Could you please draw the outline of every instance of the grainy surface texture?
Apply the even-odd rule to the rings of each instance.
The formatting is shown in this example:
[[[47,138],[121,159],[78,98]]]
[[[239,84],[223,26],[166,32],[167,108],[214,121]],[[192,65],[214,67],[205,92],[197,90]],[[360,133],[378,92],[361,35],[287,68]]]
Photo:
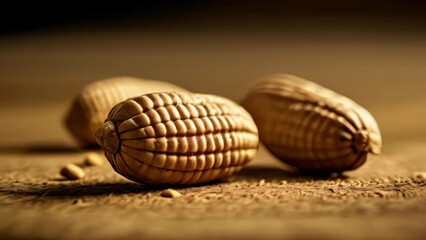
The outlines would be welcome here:
[[[227,31],[140,32],[137,28],[127,31],[121,30],[89,29],[37,32],[0,37],[0,238],[41,239],[166,239],[426,239],[426,183],[417,172],[426,172],[426,80],[426,35],[409,29],[422,25],[416,22],[398,26],[398,18],[392,18],[367,25],[365,18],[360,17],[352,20],[368,29],[375,26],[378,31],[366,31],[344,25],[341,31],[313,31],[300,29],[283,31],[235,32],[230,26]],[[261,148],[253,161],[228,181],[184,188],[173,186],[183,196],[176,198],[164,198],[159,195],[167,188],[150,188],[126,180],[114,172],[109,164],[85,168],[85,178],[74,181],[65,181],[59,174],[59,169],[69,163],[82,164],[88,150],[78,150],[62,125],[63,116],[76,93],[91,80],[126,75],[171,81],[192,91],[220,94],[238,101],[245,93],[245,86],[262,76],[275,72],[286,72],[306,77],[349,97],[368,109],[377,119],[383,135],[383,154],[369,158],[363,166],[342,176],[308,176],[294,173]],[[333,18],[329,24],[338,24]]]
[[[424,225],[426,214],[426,179],[418,172],[426,171],[424,142],[398,142],[388,143],[388,150],[379,156],[370,158],[365,165],[356,171],[348,172],[341,176],[308,176],[295,173],[288,169],[261,148],[255,160],[240,172],[225,182],[217,182],[205,185],[173,188],[183,195],[178,198],[163,198],[160,193],[169,187],[148,187],[128,181],[114,172],[109,164],[85,168],[86,175],[82,180],[66,181],[59,174],[60,168],[68,163],[83,164],[86,153],[94,150],[76,150],[66,141],[52,144],[47,141],[19,147],[3,148],[0,157],[0,237],[41,239],[54,238],[77,239],[134,238],[179,239],[216,238],[231,239],[274,239],[287,237],[301,239],[319,238],[356,239],[360,238],[375,239],[424,239],[426,232]],[[45,106],[37,109],[37,113],[54,114],[60,113],[60,108]],[[33,125],[42,126],[42,121],[35,121]],[[59,126],[54,131],[61,132]]]

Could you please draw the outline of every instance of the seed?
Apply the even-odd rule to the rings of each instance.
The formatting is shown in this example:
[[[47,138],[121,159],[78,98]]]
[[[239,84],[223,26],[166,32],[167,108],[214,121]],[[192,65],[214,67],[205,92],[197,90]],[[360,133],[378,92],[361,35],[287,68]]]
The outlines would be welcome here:
[[[218,96],[200,94],[165,92],[160,92],[138,96],[122,102],[113,107],[103,125],[96,133],[97,140],[115,171],[129,179],[143,184],[191,184],[207,182],[217,179],[226,178],[237,172],[246,164],[253,159],[259,145],[257,128],[249,113],[236,103]]]
[[[170,198],[174,198],[182,196],[182,194],[175,190],[171,189],[167,189],[161,192],[161,197]]]
[[[75,205],[80,205],[84,204],[84,203],[83,199],[77,198],[79,199],[74,200],[73,203]]]
[[[381,135],[377,123],[370,113],[365,109],[351,100],[317,84],[295,76],[279,74],[266,78],[252,88],[242,102],[243,106],[251,113],[259,129],[259,136],[262,143],[277,157],[284,162],[301,170],[323,172],[337,172],[356,169],[366,161],[368,153],[379,154],[382,144]]]
[[[385,191],[377,190],[373,192],[375,193],[373,194],[375,194],[380,197],[385,197],[389,196],[389,193]]]
[[[83,145],[96,145],[96,141],[94,134],[97,129],[102,126],[104,120],[111,108],[118,103],[128,98],[146,93],[164,91],[170,91],[187,92],[182,88],[166,82],[151,80],[147,80],[131,77],[115,77],[94,82],[87,85],[82,90],[75,98],[67,113],[65,120],[65,124],[71,134]]]
[[[413,177],[415,178],[422,179],[426,179],[426,172],[414,172]]]
[[[69,180],[77,180],[83,178],[85,175],[84,170],[76,165],[74,164],[68,164],[60,170],[60,174]]]
[[[95,153],[88,153],[85,157],[84,161],[84,165],[87,166],[100,166],[104,164],[105,163],[105,159],[102,155]]]

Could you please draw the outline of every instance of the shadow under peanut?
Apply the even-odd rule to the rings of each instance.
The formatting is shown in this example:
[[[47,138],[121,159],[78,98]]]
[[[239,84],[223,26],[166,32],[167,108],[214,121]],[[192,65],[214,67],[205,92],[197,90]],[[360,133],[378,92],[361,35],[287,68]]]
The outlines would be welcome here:
[[[70,153],[75,153],[82,152],[90,150],[100,150],[100,146],[74,146],[69,144],[63,143],[39,143],[37,144],[32,144],[10,145],[6,145],[0,146],[0,152],[7,154],[42,154],[51,153],[55,154]]]
[[[83,197],[90,197],[114,195],[137,194],[145,194],[151,192],[157,192],[169,188],[179,189],[194,188],[216,185],[222,181],[217,180],[206,183],[187,185],[169,185],[165,184],[161,185],[147,185],[134,182],[94,182],[90,183],[74,182],[61,178],[56,179],[50,179],[57,184],[26,184],[7,187],[7,186],[0,190],[0,194],[5,194],[19,196],[32,196],[46,198],[60,198]]]
[[[135,183],[129,182],[121,182],[119,183],[97,183],[89,184],[71,183],[67,183],[56,185],[37,185],[29,187],[24,186],[20,187],[16,187],[7,189],[1,189],[0,193],[18,195],[25,195],[41,197],[73,197],[94,196],[98,196],[114,194],[115,195],[126,194],[130,194],[145,193],[161,189],[161,188],[154,186],[147,186]]]
[[[323,173],[303,172],[295,170],[265,165],[260,165],[258,166],[248,166],[244,168],[238,173],[235,176],[235,180],[259,181],[264,180],[270,182],[278,182],[282,181],[293,182],[305,182],[319,180],[347,179],[348,177],[342,173]]]

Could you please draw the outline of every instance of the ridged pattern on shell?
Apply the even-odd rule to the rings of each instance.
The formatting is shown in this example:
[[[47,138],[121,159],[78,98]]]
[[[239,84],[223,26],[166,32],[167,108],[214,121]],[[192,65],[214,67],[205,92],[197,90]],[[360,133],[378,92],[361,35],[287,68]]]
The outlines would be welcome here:
[[[277,74],[264,79],[255,85],[241,104],[251,113],[259,129],[260,140],[272,153],[284,162],[303,170],[316,171],[341,171],[354,169],[362,165],[366,160],[368,152],[379,153],[382,143],[380,132],[376,122],[369,112],[351,100],[317,84],[291,75]]]
[[[172,84],[165,82],[153,80],[147,80],[131,77],[117,77],[98,81],[88,84],[75,98],[65,118],[65,123],[70,133],[84,145],[96,145],[96,140],[94,136],[95,131],[101,126],[107,115],[113,106],[122,101],[131,97],[153,92],[170,91],[187,92],[184,89]]]
[[[236,172],[253,158],[257,150],[259,141],[257,128],[252,118],[242,107],[228,99],[212,95],[166,92],[148,94],[132,98],[116,105],[111,111],[102,128],[98,129],[97,136],[98,142],[103,148],[110,163],[117,172],[131,180],[142,183],[155,184],[192,184],[206,182],[227,177]]]

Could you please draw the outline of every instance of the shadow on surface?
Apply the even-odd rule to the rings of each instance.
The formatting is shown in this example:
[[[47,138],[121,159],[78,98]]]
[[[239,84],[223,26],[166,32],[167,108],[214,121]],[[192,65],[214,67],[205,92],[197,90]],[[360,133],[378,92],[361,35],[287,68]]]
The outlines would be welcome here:
[[[0,146],[0,153],[7,153],[14,154],[12,153],[31,154],[35,154],[56,153],[58,154],[63,153],[74,153],[87,151],[91,150],[95,151],[101,149],[97,146],[89,146],[83,147],[73,146],[68,144],[62,143],[47,143],[43,144],[24,145],[8,146]]]
[[[0,189],[0,193],[19,195],[25,195],[43,197],[72,197],[95,196],[129,194],[145,193],[153,191],[160,191],[169,188],[181,189],[186,188],[206,186],[215,184],[221,182],[218,180],[207,183],[188,185],[147,185],[131,182],[105,183],[70,183],[69,180],[59,179],[53,179],[53,181],[61,182],[60,184],[52,185],[40,185],[12,186],[14,187]]]
[[[333,173],[317,174],[302,172],[298,172],[295,170],[289,170],[281,168],[276,167],[264,166],[248,166],[235,175],[236,179],[239,180],[259,181],[263,179],[263,180],[268,181],[278,181],[299,182],[303,182],[315,180],[345,179],[349,177],[341,173]]]
[[[135,183],[127,182],[121,183],[107,183],[85,184],[86,185],[78,184],[71,184],[49,185],[42,185],[27,187],[16,187],[8,189],[4,189],[0,190],[0,192],[9,194],[24,195],[30,195],[42,197],[70,197],[95,196],[115,194],[121,194],[142,193],[162,189],[162,188],[150,186],[147,186]]]

